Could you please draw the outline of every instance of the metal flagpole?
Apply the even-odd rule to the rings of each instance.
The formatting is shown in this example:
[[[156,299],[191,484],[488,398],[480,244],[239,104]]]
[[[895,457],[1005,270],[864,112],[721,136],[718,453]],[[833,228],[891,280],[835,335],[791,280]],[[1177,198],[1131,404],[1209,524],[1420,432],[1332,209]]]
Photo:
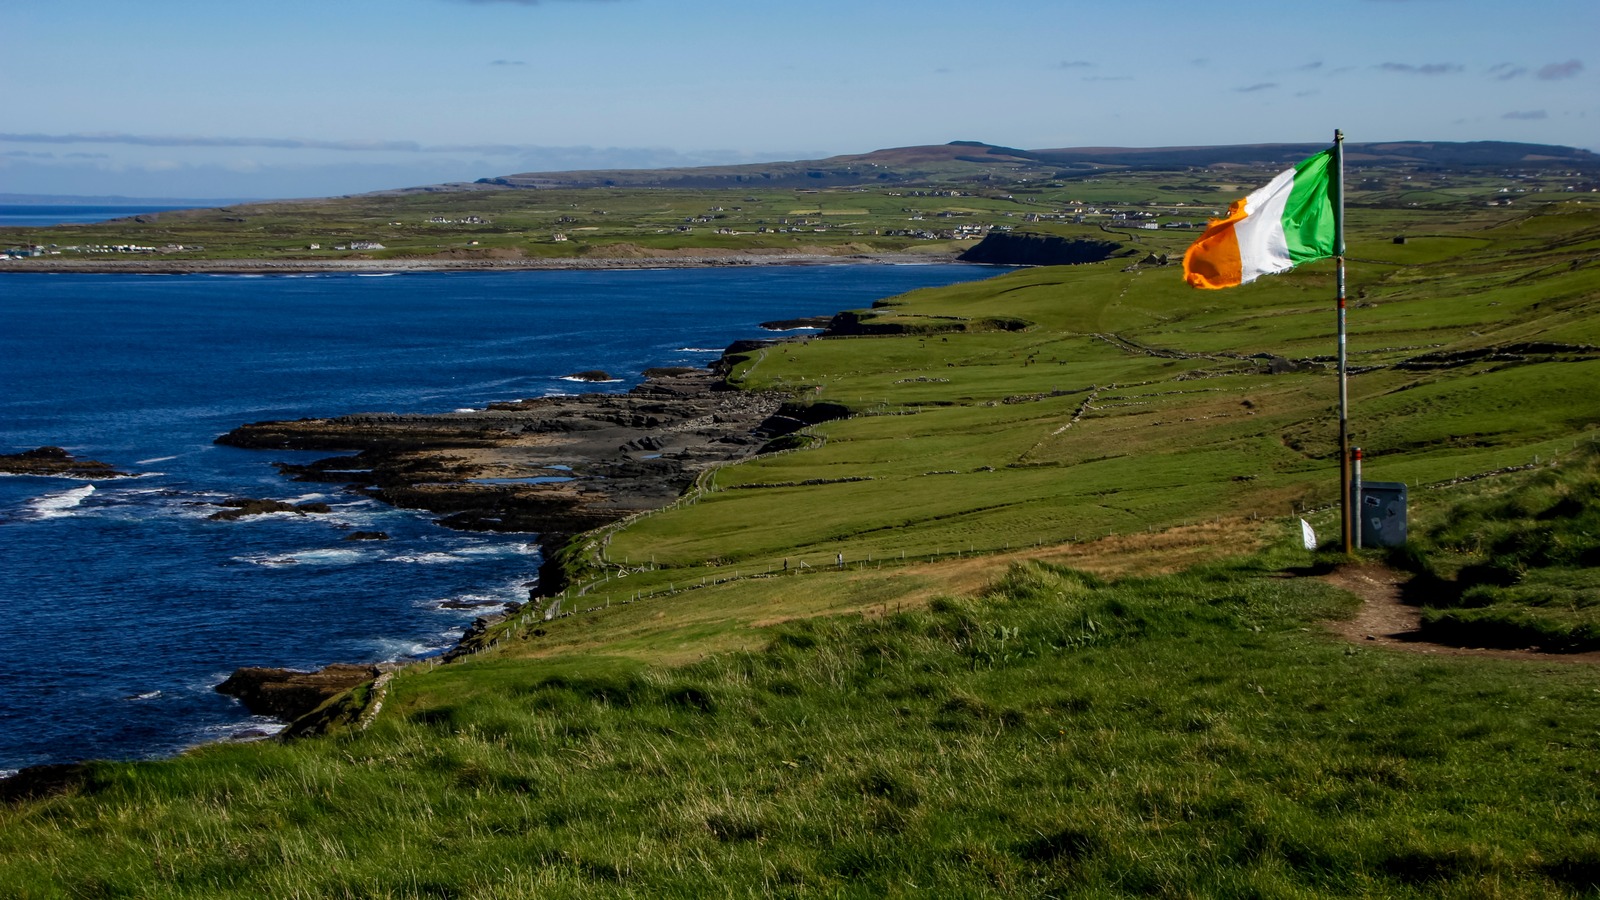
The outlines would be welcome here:
[[[1341,513],[1342,543],[1344,554],[1351,555],[1354,551],[1353,526],[1358,510],[1353,509],[1352,486],[1352,466],[1348,419],[1345,246],[1344,227],[1344,181],[1342,145],[1344,138],[1342,130],[1336,130],[1334,137],[1331,191],[1335,215],[1334,247],[1336,263],[1336,279],[1339,404],[1339,445],[1341,480]]]

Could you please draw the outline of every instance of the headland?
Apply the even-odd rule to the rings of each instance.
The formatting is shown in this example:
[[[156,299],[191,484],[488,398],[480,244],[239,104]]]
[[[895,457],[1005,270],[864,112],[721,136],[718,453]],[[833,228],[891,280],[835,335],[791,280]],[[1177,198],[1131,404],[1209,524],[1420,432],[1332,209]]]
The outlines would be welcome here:
[[[437,512],[441,525],[466,530],[537,532],[548,559],[569,536],[670,504],[705,471],[774,448],[773,442],[816,420],[814,408],[798,406],[781,393],[744,391],[728,387],[721,373],[743,354],[772,342],[736,342],[711,369],[650,369],[644,382],[625,393],[590,393],[495,403],[482,410],[434,414],[363,413],[327,418],[259,422],[241,426],[217,438],[219,444],[252,449],[355,451],[306,464],[277,464],[282,474],[299,481],[342,484],[394,506]],[[553,593],[560,576],[547,571],[541,593]]]

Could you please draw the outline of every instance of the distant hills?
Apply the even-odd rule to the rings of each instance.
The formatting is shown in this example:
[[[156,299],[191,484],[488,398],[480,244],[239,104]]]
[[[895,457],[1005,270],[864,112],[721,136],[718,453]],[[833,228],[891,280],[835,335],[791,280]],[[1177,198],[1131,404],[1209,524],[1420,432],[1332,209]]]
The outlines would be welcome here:
[[[399,193],[476,190],[603,187],[722,188],[742,186],[814,188],[940,181],[1074,179],[1111,171],[1158,170],[1291,164],[1325,147],[1326,143],[1262,144],[1144,148],[1098,147],[1025,150],[969,141],[957,141],[948,144],[897,148],[817,160],[645,170],[607,170],[521,173],[481,179],[471,184],[449,184],[407,189]],[[1458,170],[1549,169],[1600,171],[1600,154],[1572,147],[1495,141],[1464,142],[1402,141],[1345,144],[1347,166],[1354,168],[1376,166]]]

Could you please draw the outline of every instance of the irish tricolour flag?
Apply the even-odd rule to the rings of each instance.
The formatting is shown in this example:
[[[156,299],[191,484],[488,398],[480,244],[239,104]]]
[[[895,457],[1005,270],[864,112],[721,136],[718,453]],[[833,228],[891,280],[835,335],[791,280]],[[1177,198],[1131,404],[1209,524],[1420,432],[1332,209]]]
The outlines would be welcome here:
[[[1184,258],[1185,281],[1197,288],[1218,289],[1249,283],[1261,275],[1285,271],[1301,263],[1335,255],[1335,214],[1330,191],[1332,149],[1312,156],[1275,177],[1270,183],[1231,205],[1224,219],[1213,220],[1199,239],[1187,251]]]

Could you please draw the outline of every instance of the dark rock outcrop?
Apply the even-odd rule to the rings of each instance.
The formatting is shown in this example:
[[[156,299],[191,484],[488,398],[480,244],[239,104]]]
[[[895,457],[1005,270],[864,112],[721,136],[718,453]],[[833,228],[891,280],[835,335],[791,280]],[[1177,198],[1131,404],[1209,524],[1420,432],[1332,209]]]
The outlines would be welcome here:
[[[281,512],[290,512],[302,516],[310,514],[326,514],[332,511],[328,504],[319,502],[307,502],[296,504],[270,499],[257,499],[235,498],[214,504],[225,508],[207,517],[212,520],[231,521],[246,517]]]
[[[95,479],[130,477],[130,473],[123,472],[106,463],[75,458],[63,448],[52,446],[45,446],[15,454],[0,456],[0,473]]]
[[[851,336],[919,335],[930,336],[966,333],[1025,330],[1033,324],[1027,320],[1013,317],[995,316],[969,317],[910,315],[900,313],[891,307],[844,311],[833,316],[824,337]]]
[[[773,331],[785,331],[809,328],[827,328],[832,316],[815,316],[771,321],[759,323],[761,328]]]
[[[959,259],[964,262],[1004,265],[1041,266],[1070,265],[1105,261],[1125,252],[1124,245],[1114,241],[1066,237],[1042,233],[1020,232],[1003,233],[992,232],[976,245],[962,254]]]
[[[219,443],[257,449],[354,450],[359,452],[306,464],[278,464],[281,472],[298,480],[341,483],[395,506],[433,511],[444,526],[465,530],[538,533],[548,561],[565,538],[672,502],[708,467],[753,455],[774,438],[842,412],[828,407],[783,407],[784,396],[732,390],[706,369],[652,379],[625,393],[548,397],[494,404],[488,410],[430,415],[362,414],[329,419],[267,422],[243,426],[217,439]],[[560,590],[542,572],[540,593]]]
[[[314,672],[303,672],[278,668],[246,667],[238,669],[227,679],[216,687],[216,691],[236,698],[253,714],[270,716],[287,721],[293,721],[315,710],[328,700],[358,685],[377,677],[380,670],[371,665],[334,664]]]
[[[97,786],[92,765],[86,763],[43,764],[24,768],[9,778],[0,779],[0,802],[13,803],[60,795],[76,790],[93,791]]]

